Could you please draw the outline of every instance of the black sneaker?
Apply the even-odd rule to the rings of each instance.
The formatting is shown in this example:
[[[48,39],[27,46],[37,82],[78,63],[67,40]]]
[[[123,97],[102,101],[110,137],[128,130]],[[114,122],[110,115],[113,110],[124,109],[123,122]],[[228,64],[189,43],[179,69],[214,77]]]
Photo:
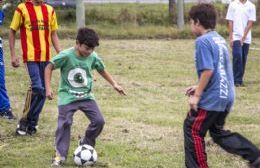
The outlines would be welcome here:
[[[27,125],[26,124],[22,124],[20,121],[20,124],[17,125],[16,134],[22,136],[28,135],[27,134]]]
[[[2,117],[9,120],[14,120],[17,118],[13,115],[12,110],[11,108],[5,111],[1,112],[0,113],[0,117]]]
[[[31,135],[36,134],[37,130],[37,128],[35,127],[28,127],[27,132],[27,134]]]

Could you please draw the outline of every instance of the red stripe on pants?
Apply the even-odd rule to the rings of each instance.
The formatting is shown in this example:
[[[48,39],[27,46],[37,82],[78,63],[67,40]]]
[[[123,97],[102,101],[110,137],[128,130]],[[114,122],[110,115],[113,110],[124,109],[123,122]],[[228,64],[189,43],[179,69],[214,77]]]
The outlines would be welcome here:
[[[192,135],[194,142],[195,149],[196,153],[197,161],[200,168],[208,168],[207,161],[206,163],[206,158],[204,152],[205,148],[204,150],[203,144],[204,138],[203,140],[199,134],[200,129],[202,124],[206,117],[207,112],[204,110],[199,108],[198,115],[195,120],[192,126]]]

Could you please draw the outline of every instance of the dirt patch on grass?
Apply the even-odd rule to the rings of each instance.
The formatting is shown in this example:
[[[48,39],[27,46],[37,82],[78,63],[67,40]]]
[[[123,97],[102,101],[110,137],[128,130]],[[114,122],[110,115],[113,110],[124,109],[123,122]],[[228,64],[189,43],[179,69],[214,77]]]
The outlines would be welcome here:
[[[183,143],[178,143],[183,141],[182,130],[172,127],[163,127],[152,125],[147,125],[143,123],[140,123],[119,118],[115,118],[108,123],[107,124],[103,132],[101,137],[101,141],[111,141],[117,143],[122,143],[130,145],[142,149],[147,149],[154,152],[176,152],[181,151],[181,148],[183,148]]]

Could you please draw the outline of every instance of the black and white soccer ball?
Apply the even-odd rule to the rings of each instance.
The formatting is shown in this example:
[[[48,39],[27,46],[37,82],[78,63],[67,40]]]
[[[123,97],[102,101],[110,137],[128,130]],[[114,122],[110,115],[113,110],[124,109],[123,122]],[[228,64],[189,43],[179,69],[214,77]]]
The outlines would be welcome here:
[[[86,166],[93,165],[97,160],[97,155],[96,151],[92,146],[84,144],[85,145],[82,145],[78,146],[74,152],[73,157],[75,164],[81,166]]]

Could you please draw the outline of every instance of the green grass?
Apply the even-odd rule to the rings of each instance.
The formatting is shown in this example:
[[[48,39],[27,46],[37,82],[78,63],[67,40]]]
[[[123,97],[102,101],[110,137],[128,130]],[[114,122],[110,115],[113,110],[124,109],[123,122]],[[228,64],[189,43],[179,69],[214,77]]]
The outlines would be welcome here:
[[[106,126],[98,139],[96,148],[99,158],[96,168],[184,168],[183,137],[182,124],[188,110],[187,99],[184,95],[185,88],[197,82],[193,60],[194,50],[194,40],[102,40],[100,46],[97,51],[105,61],[107,68],[118,82],[126,89],[128,97],[121,97],[95,72],[96,81],[94,91],[99,105],[106,119]],[[0,168],[45,168],[50,167],[51,159],[54,153],[54,135],[57,119],[57,95],[54,101],[47,101],[40,118],[39,125],[39,131],[34,137],[15,137],[14,132],[17,122],[9,122],[0,118]],[[237,96],[234,108],[227,121],[226,128],[243,134],[259,147],[260,143],[260,107],[259,102],[260,96],[260,52],[250,50],[245,78],[246,88],[236,88]],[[28,77],[23,66],[17,70],[10,66],[10,59],[7,40],[5,39],[6,83],[14,112],[20,119],[29,82]],[[246,162],[240,158],[229,154],[216,145],[207,146],[209,167],[214,168],[246,168]],[[77,145],[77,136],[83,134],[88,122],[81,112],[75,114],[72,130],[71,142],[68,160],[64,167],[74,167],[72,154]],[[52,85],[56,95],[59,79],[59,72],[55,70]],[[72,40],[60,40],[63,48],[70,47],[76,43]],[[256,39],[254,45],[260,47],[260,39]],[[21,54],[18,40],[17,43],[17,54]]]

